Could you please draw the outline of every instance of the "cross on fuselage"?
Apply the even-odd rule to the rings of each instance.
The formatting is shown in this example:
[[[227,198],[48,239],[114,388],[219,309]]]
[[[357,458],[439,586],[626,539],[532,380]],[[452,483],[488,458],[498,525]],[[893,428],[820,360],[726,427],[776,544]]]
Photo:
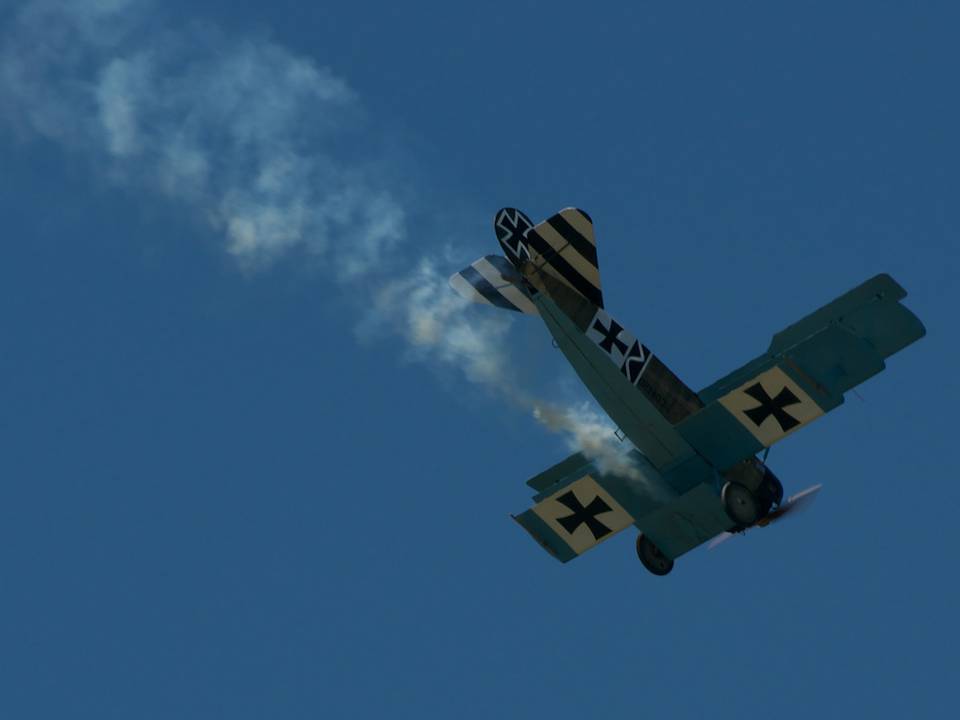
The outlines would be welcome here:
[[[611,529],[596,519],[596,515],[611,511],[611,507],[598,495],[585,507],[581,503],[572,490],[555,499],[573,512],[571,515],[557,519],[557,521],[571,536],[583,524],[587,525],[596,541],[611,533]]]
[[[594,323],[593,328],[606,336],[599,342],[600,347],[607,353],[611,353],[614,345],[616,345],[618,350],[621,355],[625,354],[628,348],[628,344],[618,338],[624,328],[611,318],[609,328],[605,327],[602,322],[598,319]]]
[[[776,419],[783,432],[787,432],[802,423],[783,409],[802,402],[786,385],[775,398],[771,398],[759,382],[743,391],[761,404],[757,407],[742,411],[758,427],[771,415]]]

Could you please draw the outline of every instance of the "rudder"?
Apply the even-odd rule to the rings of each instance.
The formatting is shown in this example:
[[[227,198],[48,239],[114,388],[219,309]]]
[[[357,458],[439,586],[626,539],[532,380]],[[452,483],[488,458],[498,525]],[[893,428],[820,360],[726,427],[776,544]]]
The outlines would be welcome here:
[[[591,217],[585,212],[575,208],[566,208],[535,226],[525,214],[514,208],[503,208],[495,216],[494,227],[499,243],[512,263],[525,275],[543,274],[561,282],[598,307],[604,307],[594,232]]]

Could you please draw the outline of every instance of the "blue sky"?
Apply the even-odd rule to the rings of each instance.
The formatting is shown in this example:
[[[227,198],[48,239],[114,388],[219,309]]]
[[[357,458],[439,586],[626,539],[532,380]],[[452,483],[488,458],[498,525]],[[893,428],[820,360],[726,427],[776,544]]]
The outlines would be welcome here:
[[[780,717],[941,715],[958,668],[955,418],[958,393],[954,279],[959,268],[956,4],[836,3],[527,3],[272,3],[4,0],[0,5],[0,328],[0,716],[14,718],[593,717],[733,717],[774,708]],[[503,389],[519,386],[591,420],[587,399],[537,321],[459,305],[445,289],[445,277],[496,246],[490,220],[506,204],[539,219],[568,204],[585,208],[595,219],[607,307],[695,389],[764,351],[771,334],[879,271],[894,274],[929,331],[838,410],[775,448],[769,460],[790,493],[822,481],[822,496],[806,516],[682,557],[668,578],[650,577],[636,559],[630,531],[567,566],[556,563],[508,519],[530,503],[523,481],[565,456],[577,438],[545,429]]]

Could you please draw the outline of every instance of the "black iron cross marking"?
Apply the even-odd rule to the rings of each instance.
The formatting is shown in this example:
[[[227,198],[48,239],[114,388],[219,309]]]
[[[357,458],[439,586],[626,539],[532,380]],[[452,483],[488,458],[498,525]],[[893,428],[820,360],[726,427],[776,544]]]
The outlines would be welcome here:
[[[743,391],[761,404],[757,407],[742,412],[758,427],[770,416],[774,416],[784,433],[800,425],[800,421],[785,411],[785,408],[802,402],[786,385],[775,398],[771,398],[759,382]]]
[[[609,328],[605,327],[599,319],[595,320],[593,328],[605,336],[599,343],[600,347],[609,354],[612,353],[613,346],[616,345],[619,352],[622,356],[627,351],[628,347],[627,343],[619,339],[620,334],[624,328],[611,318],[611,323]]]
[[[596,519],[596,515],[612,510],[600,496],[595,497],[585,508],[581,503],[572,490],[555,499],[573,512],[571,515],[557,519],[558,523],[572,536],[582,523],[587,525],[593,535],[594,539],[598,540],[611,533],[611,529]]]
[[[501,242],[518,258],[529,258],[529,253],[523,241],[532,226],[520,212],[516,212],[512,219],[506,210],[498,218],[497,225],[504,233]]]

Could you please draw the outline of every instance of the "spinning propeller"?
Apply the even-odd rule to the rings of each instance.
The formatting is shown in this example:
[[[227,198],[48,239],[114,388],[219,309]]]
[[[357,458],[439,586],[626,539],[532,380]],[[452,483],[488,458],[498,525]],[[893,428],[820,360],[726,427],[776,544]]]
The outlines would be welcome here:
[[[809,508],[823,484],[817,484],[792,496],[782,503],[753,526],[764,527],[782,518],[786,515]],[[714,538],[708,545],[708,549],[712,549],[735,535],[734,533],[724,532]]]

